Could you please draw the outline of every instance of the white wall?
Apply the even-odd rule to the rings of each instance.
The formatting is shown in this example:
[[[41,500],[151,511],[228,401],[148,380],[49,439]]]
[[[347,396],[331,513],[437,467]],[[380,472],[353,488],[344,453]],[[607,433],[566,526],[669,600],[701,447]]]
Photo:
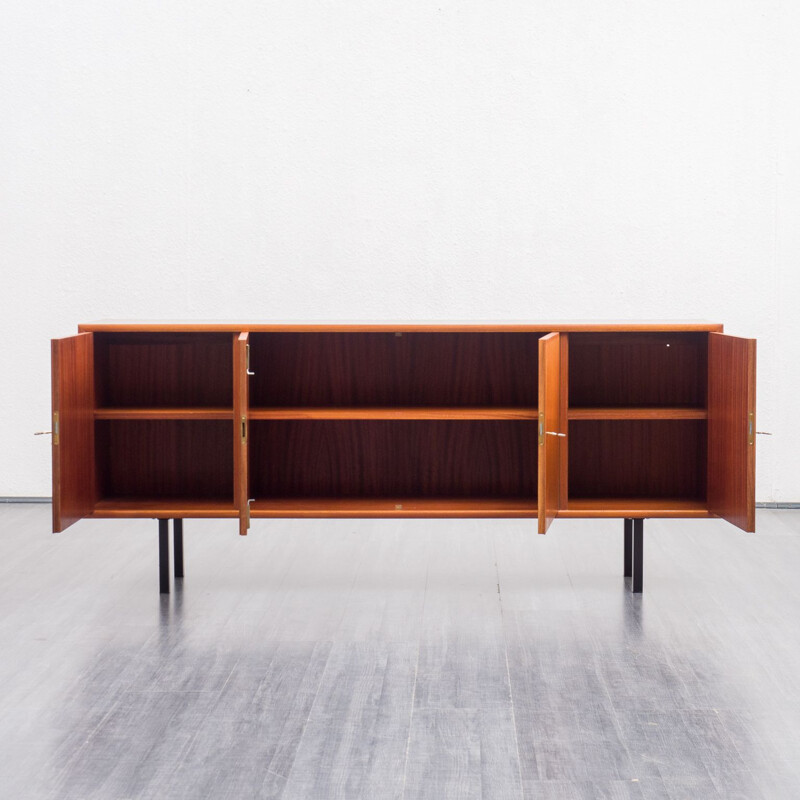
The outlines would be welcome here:
[[[758,441],[758,500],[800,501],[800,428],[795,415],[800,394],[800,118],[796,94],[800,72],[800,5],[794,0],[558,0],[494,3],[485,0],[257,2],[28,0],[4,5],[0,35],[0,335],[0,495],[49,495],[49,437],[32,437],[32,431],[49,427],[49,338],[73,333],[78,322],[103,318],[418,319],[705,319],[724,322],[726,331],[759,338],[759,428],[775,433]]]

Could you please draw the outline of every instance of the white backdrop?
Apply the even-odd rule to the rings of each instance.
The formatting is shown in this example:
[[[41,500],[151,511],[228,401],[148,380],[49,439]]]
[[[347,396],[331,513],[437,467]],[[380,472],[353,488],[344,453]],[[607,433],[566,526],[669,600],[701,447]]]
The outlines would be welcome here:
[[[800,501],[798,398],[800,394],[800,81],[800,5],[794,0],[566,0],[526,2],[369,0],[255,2],[28,0],[5,4],[0,32],[0,329],[0,495],[50,495],[49,437],[32,437],[33,430],[49,428],[49,338],[73,333],[78,322],[103,318],[400,319],[706,319],[725,323],[727,332],[759,338],[758,427],[775,435],[758,441],[758,500]]]

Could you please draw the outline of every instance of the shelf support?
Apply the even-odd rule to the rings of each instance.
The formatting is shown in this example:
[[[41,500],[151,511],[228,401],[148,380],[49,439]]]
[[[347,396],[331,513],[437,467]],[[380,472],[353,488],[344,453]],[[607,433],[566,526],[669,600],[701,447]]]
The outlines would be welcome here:
[[[170,590],[169,549],[169,545],[168,530],[169,520],[158,518],[159,542],[159,562],[160,594],[169,594]]]
[[[643,589],[643,519],[635,519],[633,522],[633,546],[632,593],[642,593]]]
[[[183,519],[173,519],[173,539],[174,561],[174,576],[177,578],[184,578],[183,541]]]
[[[624,518],[624,577],[631,577],[632,573],[632,559],[633,537],[633,520],[630,518]]]

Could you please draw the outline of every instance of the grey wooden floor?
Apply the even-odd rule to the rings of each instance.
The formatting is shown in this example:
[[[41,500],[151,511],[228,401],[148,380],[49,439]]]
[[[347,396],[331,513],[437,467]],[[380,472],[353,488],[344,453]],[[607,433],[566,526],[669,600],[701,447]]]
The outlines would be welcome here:
[[[157,594],[157,527],[154,521],[87,521],[53,537],[46,505],[0,505],[0,798],[269,798],[325,800],[329,798],[548,798],[743,798],[800,798],[800,512],[760,510],[757,535],[746,535],[719,521],[647,521],[645,528],[645,594],[631,596],[622,574],[622,521],[556,521],[547,537],[536,536],[533,521],[256,521],[248,538],[239,538],[233,521],[186,521],[186,577],[168,598]]]

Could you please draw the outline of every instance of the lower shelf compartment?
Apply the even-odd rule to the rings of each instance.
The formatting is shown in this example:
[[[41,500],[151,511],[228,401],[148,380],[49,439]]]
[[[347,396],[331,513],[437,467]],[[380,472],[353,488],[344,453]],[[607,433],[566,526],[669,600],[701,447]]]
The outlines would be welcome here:
[[[258,499],[251,504],[251,517],[256,518],[297,517],[388,518],[536,518],[538,513],[537,503],[528,499],[504,498],[444,498],[385,497],[375,498],[351,497],[299,497],[293,498]]]
[[[567,504],[567,508],[558,512],[559,518],[642,518],[649,517],[704,518],[712,516],[704,500],[673,498],[592,498],[570,499]]]
[[[96,502],[92,518],[237,518],[239,514],[232,501],[218,500],[201,500],[181,498],[168,499],[156,498],[107,498]]]

